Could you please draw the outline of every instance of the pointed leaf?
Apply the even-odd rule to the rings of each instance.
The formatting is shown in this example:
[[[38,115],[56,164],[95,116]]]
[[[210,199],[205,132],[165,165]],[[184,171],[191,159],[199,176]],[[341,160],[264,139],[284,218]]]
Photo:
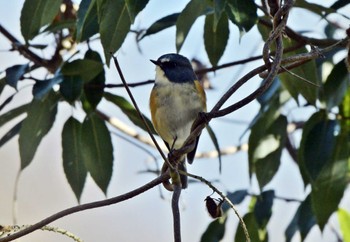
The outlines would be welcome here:
[[[236,205],[241,203],[246,197],[248,194],[247,190],[245,189],[241,189],[243,190],[238,190],[231,193],[230,192],[226,194],[227,198],[234,204]],[[228,208],[229,210],[229,205],[226,203],[224,203],[223,205],[223,209],[225,212]]]
[[[81,134],[80,147],[83,160],[86,168],[96,183],[105,194],[110,180],[112,175],[113,165],[113,148],[110,133],[104,121],[99,118],[96,114],[92,113],[86,117],[82,125]]]
[[[17,89],[17,83],[23,75],[27,72],[29,68],[29,64],[25,64],[23,65],[15,65],[6,69],[6,74],[5,79],[6,83],[16,89]]]
[[[251,169],[255,172],[261,189],[273,178],[277,171],[279,167],[280,163],[281,154],[284,147],[287,134],[287,125],[288,123],[286,117],[282,115],[276,116],[279,113],[274,113],[275,111],[271,108],[271,115],[269,112],[263,116],[253,125],[249,139],[249,148],[248,152],[249,162]]]
[[[62,131],[62,150],[63,166],[66,177],[78,201],[79,201],[83,190],[87,173],[81,151],[80,146],[81,129],[82,125],[81,123],[72,117],[66,121]]]
[[[253,0],[227,0],[227,3],[226,12],[228,16],[232,23],[233,23],[239,28],[240,32],[244,31],[247,32],[255,25],[258,19],[257,16],[257,9],[256,5]]]
[[[90,81],[103,71],[103,65],[101,61],[97,61],[92,59],[78,59],[71,62],[66,62],[63,66],[61,71],[63,75],[68,76],[80,76],[83,81],[86,82]]]
[[[218,242],[222,240],[225,234],[225,225],[227,220],[227,216],[225,215],[215,220],[209,224],[205,232],[203,233],[200,241],[203,242]]]
[[[45,80],[41,81],[38,81],[34,84],[32,92],[35,99],[42,99],[45,95],[51,91],[54,85],[61,83],[63,79],[62,76],[63,75],[56,75],[55,77]]]
[[[14,126],[7,132],[6,133],[3,137],[0,138],[0,147],[6,143],[16,135],[18,134],[21,128],[22,122],[24,121],[21,121]]]
[[[101,3],[100,7],[98,7],[99,15],[99,30],[101,38],[102,45],[104,50],[106,62],[108,66],[111,57],[111,53],[116,52],[121,46],[128,33],[130,28],[131,22],[125,1],[123,0],[106,0]]]
[[[144,124],[138,114],[135,108],[124,98],[120,96],[118,96],[108,92],[104,92],[104,98],[118,106],[125,115],[136,125],[146,131],[148,131],[147,130]],[[144,115],[143,115],[149,127],[150,127],[153,134],[157,134],[153,127],[152,122]]]
[[[285,232],[286,240],[286,242],[290,242],[295,233],[295,232],[300,231],[300,233],[302,240],[300,241],[304,241],[304,240],[313,226],[316,224],[316,220],[311,208],[311,198],[310,193],[305,199],[299,206],[292,220],[288,226]]]
[[[198,17],[204,14],[206,14],[212,11],[213,11],[209,5],[207,0],[191,0],[180,14],[178,17],[176,24],[176,48],[178,53],[180,50],[192,26]]]
[[[345,60],[342,60],[334,66],[331,72],[327,78],[325,83],[324,84],[323,88],[324,96],[324,100],[326,104],[328,110],[332,109],[334,107],[339,105],[342,101],[347,90],[348,85],[349,87],[350,76],[345,63]]]
[[[76,36],[77,42],[81,42],[86,40],[90,38],[92,36],[98,33],[99,29],[97,13],[97,5],[96,0],[82,0],[79,6],[79,9],[77,15],[76,32]]]
[[[221,153],[220,148],[217,137],[216,136],[213,130],[209,125],[210,124],[206,125],[206,128],[209,135],[211,139],[218,154],[219,168],[219,173],[221,173],[222,167]]]
[[[206,16],[204,30],[204,38],[205,48],[208,55],[210,61],[213,66],[217,65],[225,50],[228,40],[229,36],[229,32],[228,21],[226,14],[222,14],[222,15],[216,27],[215,22],[214,23],[215,18],[213,14]]]
[[[21,27],[21,31],[23,36],[26,41],[33,39],[39,32],[40,28],[47,24],[51,23],[59,11],[62,0],[49,0],[51,1],[43,0],[25,0],[21,13],[20,21]]]
[[[254,209],[254,213],[256,221],[260,229],[266,229],[267,224],[269,221],[271,217],[272,213],[272,208],[275,195],[275,192],[272,190],[267,190],[269,191],[264,191],[261,195],[257,197],[257,200]]]
[[[4,125],[6,123],[17,117],[22,114],[25,113],[30,105],[31,104],[25,104],[23,105],[8,111],[0,116],[0,127]]]
[[[329,127],[330,131],[328,132],[333,132],[333,136],[329,137],[331,138],[323,141],[331,147],[330,156],[326,161],[327,162],[312,185],[311,197],[312,207],[318,223],[322,231],[332,213],[336,211],[344,193],[344,191],[347,185],[347,179],[348,166],[350,163],[350,135],[349,137],[350,130],[344,125],[340,126],[337,122],[334,126]],[[319,147],[320,150],[323,147]]]
[[[134,23],[136,17],[139,12],[142,11],[147,4],[149,0],[125,0],[125,1],[129,15],[132,24],[133,23]]]
[[[347,0],[338,0],[334,2],[330,7],[331,8],[337,10],[349,4],[349,1]]]
[[[102,68],[102,71],[95,77],[91,80],[85,83],[84,88],[83,109],[88,112],[95,110],[102,98],[104,93],[105,76],[105,72]],[[90,50],[88,50],[85,55],[85,59],[89,59],[96,60],[96,61],[101,62],[102,60],[98,52]]]
[[[34,99],[28,108],[27,115],[23,122],[19,135],[19,147],[21,162],[21,171],[30,164],[42,139],[48,132],[51,128],[54,122],[57,111],[58,96],[52,92],[50,94],[41,100]]]
[[[350,229],[349,231],[350,225],[350,213],[349,213],[344,209],[339,209],[337,213],[338,214],[338,218],[342,235],[343,239],[343,242],[350,242]]]
[[[175,13],[166,16],[160,19],[155,22],[147,29],[145,33],[140,36],[138,40],[140,41],[141,40],[145,37],[159,32],[165,29],[173,26],[176,24],[178,17],[181,14],[179,13]]]
[[[335,136],[335,132],[338,126],[336,120],[329,120],[324,112],[320,111],[311,116],[304,126],[303,131],[302,137],[298,154],[300,165],[301,172],[307,176],[303,179],[312,183],[316,180],[327,163],[331,160],[336,141]]]

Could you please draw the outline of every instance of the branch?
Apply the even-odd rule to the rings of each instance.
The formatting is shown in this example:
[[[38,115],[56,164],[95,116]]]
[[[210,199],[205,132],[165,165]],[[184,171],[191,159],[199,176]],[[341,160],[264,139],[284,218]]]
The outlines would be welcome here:
[[[61,211],[48,217],[37,223],[31,226],[20,231],[3,238],[0,238],[0,242],[7,242],[16,239],[33,232],[47,225],[52,222],[68,215],[83,211],[89,209],[97,208],[112,205],[132,198],[144,192],[149,190],[154,187],[169,179],[170,177],[168,173],[165,173],[146,184],[136,189],[124,194],[108,199],[98,201],[84,204],[75,206]]]
[[[173,184],[172,206],[173,221],[174,237],[174,242],[181,242],[181,224],[179,206],[179,199],[181,194],[181,190],[182,190],[181,184]]]

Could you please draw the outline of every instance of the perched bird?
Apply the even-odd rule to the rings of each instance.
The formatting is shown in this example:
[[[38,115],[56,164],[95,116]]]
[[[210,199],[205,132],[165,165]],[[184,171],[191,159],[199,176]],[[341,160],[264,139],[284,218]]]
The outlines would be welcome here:
[[[165,54],[158,58],[158,60],[151,60],[156,66],[156,72],[155,83],[150,96],[150,107],[153,124],[157,132],[164,141],[169,150],[181,148],[187,138],[190,134],[193,123],[200,112],[206,112],[206,96],[203,87],[198,81],[196,75],[193,70],[190,61],[184,56],[177,54]],[[187,154],[187,159],[190,165],[193,161],[198,143],[199,138],[198,136],[193,150]],[[179,164],[179,169],[186,171],[185,155]],[[182,189],[187,187],[187,176],[181,176]]]

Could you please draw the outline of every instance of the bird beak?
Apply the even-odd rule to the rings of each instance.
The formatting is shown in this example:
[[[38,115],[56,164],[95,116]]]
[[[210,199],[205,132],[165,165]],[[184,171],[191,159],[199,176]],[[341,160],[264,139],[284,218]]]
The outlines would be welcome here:
[[[154,60],[150,60],[152,63],[158,66],[160,66],[161,63],[158,61]]]

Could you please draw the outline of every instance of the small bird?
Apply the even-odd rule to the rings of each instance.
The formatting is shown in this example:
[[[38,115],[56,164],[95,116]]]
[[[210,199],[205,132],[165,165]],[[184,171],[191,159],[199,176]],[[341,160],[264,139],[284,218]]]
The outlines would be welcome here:
[[[163,55],[156,60],[151,60],[156,66],[156,71],[155,84],[151,92],[150,99],[150,107],[153,125],[158,134],[164,141],[170,152],[171,150],[181,148],[185,141],[191,133],[191,129],[194,122],[200,112],[206,112],[206,96],[203,87],[199,82],[189,60],[182,55],[170,53]],[[198,136],[193,150],[187,154],[187,161],[192,164],[198,144],[199,136]],[[186,171],[185,155],[179,164],[179,169]],[[181,183],[183,189],[187,187],[187,176],[181,176]]]

